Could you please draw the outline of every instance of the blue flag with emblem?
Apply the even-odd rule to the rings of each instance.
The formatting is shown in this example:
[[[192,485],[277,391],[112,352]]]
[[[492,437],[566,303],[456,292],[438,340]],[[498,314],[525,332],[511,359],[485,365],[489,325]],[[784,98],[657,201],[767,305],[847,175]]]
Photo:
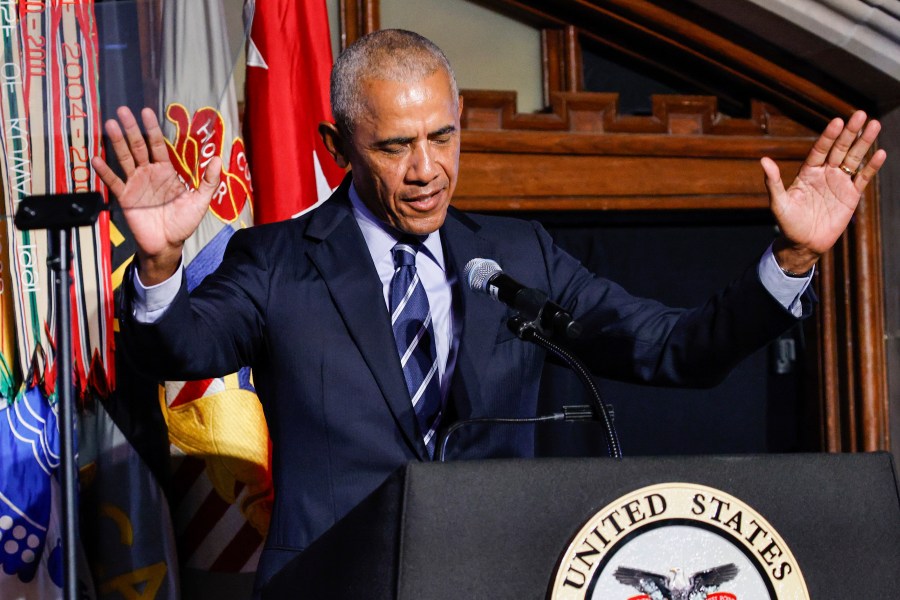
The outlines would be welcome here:
[[[58,489],[59,445],[59,433],[56,408],[52,400],[45,397],[37,386],[18,394],[13,401],[4,401],[0,407],[0,492],[0,587],[7,593],[16,594],[16,589],[27,584],[30,593],[39,593],[44,599],[58,595],[62,586],[62,551],[59,528],[54,511],[56,493]]]

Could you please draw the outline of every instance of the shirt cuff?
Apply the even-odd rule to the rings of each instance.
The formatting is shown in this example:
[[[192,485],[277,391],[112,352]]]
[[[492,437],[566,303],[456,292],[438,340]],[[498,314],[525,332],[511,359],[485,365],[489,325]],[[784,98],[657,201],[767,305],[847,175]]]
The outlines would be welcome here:
[[[814,267],[805,277],[792,277],[785,274],[778,264],[774,256],[771,244],[762,257],[758,266],[758,274],[761,282],[768,292],[774,298],[793,315],[798,318],[802,316],[802,305],[800,298],[809,286],[815,271]]]
[[[161,283],[150,286],[144,286],[136,269],[134,273],[134,296],[132,304],[132,315],[137,322],[144,324],[152,324],[158,321],[172,303],[181,287],[183,268],[183,261],[172,276]]]

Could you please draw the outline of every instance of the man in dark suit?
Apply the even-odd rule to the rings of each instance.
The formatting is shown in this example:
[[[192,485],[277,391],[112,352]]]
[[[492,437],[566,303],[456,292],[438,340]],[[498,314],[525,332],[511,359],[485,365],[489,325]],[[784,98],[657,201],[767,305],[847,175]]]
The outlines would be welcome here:
[[[393,470],[409,461],[432,459],[436,430],[454,420],[482,416],[531,416],[535,411],[543,351],[516,339],[506,327],[507,309],[487,296],[473,293],[463,281],[463,266],[474,257],[489,257],[526,285],[546,291],[585,327],[577,349],[597,374],[657,384],[707,386],[723,378],[735,363],[810,313],[807,284],[816,261],[843,232],[866,185],[885,161],[883,150],[862,163],[880,128],[861,113],[830,123],[813,148],[796,181],[786,191],[774,161],[762,159],[773,212],[783,233],[764,257],[703,306],[685,311],[634,297],[610,281],[596,277],[555,245],[541,226],[511,219],[462,214],[449,206],[457,180],[462,102],[448,62],[436,46],[409,31],[381,31],[360,40],[339,57],[332,75],[332,104],[336,122],[319,126],[327,149],[350,174],[327,203],[299,219],[239,231],[232,239],[221,267],[189,296],[181,280],[181,247],[199,222],[218,183],[219,161],[211,164],[198,191],[185,191],[169,163],[156,117],[149,109],[142,113],[147,139],[127,108],[106,127],[127,181],[120,180],[99,157],[92,163],[123,208],[139,250],[126,285],[128,313],[122,324],[126,350],[158,378],[201,379],[251,365],[272,438],[276,505],[257,580],[262,583],[379,485]],[[452,458],[532,456],[533,441],[526,432],[510,429],[490,435],[483,431],[462,435],[453,445]]]

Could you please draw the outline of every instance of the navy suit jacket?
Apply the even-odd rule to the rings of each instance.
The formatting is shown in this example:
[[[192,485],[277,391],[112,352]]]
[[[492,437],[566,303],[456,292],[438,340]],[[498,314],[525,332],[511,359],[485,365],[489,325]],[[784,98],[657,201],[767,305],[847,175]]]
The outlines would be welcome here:
[[[275,497],[272,522],[256,580],[259,586],[377,487],[393,470],[410,461],[427,460],[398,358],[379,278],[349,204],[346,181],[328,202],[299,219],[241,230],[232,237],[222,265],[189,296],[183,289],[161,319],[151,326],[123,319],[124,346],[134,361],[160,379],[193,379],[217,376],[250,364],[272,438]],[[441,233],[449,276],[461,280],[463,266],[474,257],[494,258],[512,277],[549,295],[572,312],[585,328],[576,350],[597,375],[664,385],[703,386],[718,383],[734,364],[797,322],[761,285],[753,264],[741,277],[701,307],[685,311],[631,296],[618,285],[592,274],[555,245],[539,224],[506,218],[464,214],[451,208]],[[506,328],[507,308],[456,283],[453,302],[463,320],[447,411],[455,419],[488,416],[522,417],[535,415],[544,351],[519,340]],[[527,429],[501,428],[462,434],[453,445],[453,458],[533,456],[533,433]]]

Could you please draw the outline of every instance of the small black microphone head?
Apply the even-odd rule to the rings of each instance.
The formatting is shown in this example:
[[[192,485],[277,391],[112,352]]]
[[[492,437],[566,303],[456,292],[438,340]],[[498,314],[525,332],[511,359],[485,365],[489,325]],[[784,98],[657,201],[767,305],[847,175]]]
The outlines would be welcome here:
[[[478,258],[474,258],[467,263],[464,268],[464,275],[469,286],[473,291],[489,293],[488,284],[491,278],[498,274],[503,273],[498,263],[490,259]]]

